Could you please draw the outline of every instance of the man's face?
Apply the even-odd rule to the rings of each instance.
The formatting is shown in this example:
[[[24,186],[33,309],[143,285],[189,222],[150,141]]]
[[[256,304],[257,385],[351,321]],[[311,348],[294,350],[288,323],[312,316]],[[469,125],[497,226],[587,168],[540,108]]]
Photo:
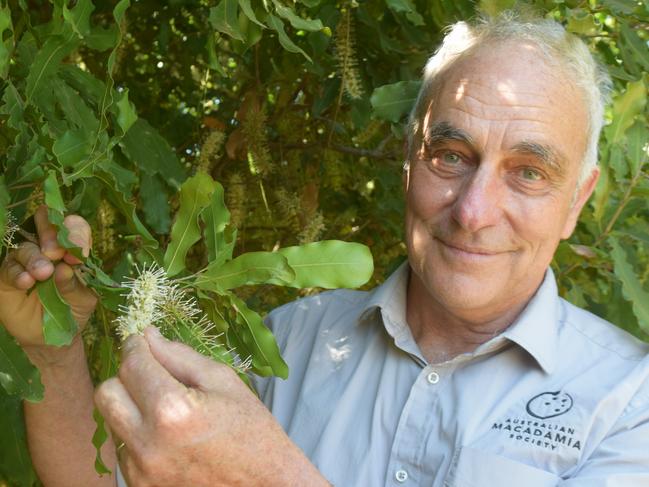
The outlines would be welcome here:
[[[580,210],[592,190],[597,174],[588,179],[574,196],[586,142],[587,114],[581,93],[560,71],[547,65],[534,46],[510,43],[481,49],[472,56],[457,63],[445,77],[423,122],[424,139],[415,142],[410,155],[410,168],[406,183],[406,237],[414,278],[425,287],[427,296],[449,311],[467,318],[491,319],[529,298],[540,283],[560,240],[571,235]]]

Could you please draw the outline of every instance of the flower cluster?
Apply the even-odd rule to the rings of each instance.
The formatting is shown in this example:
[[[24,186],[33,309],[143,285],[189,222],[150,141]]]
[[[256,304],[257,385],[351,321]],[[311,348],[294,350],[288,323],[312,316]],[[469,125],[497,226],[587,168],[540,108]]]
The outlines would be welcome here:
[[[194,297],[166,276],[165,270],[154,264],[148,267],[143,267],[136,278],[127,280],[122,285],[129,289],[126,299],[126,304],[120,307],[121,315],[116,319],[117,330],[123,340],[134,334],[143,334],[144,329],[150,325],[157,325],[163,334],[169,338],[185,343],[198,352],[220,362],[227,363],[240,373],[244,373],[251,367],[251,359],[242,360],[234,354],[234,350],[226,349],[219,340],[220,334],[215,333],[215,325],[203,312]]]
[[[148,269],[145,265],[136,278],[125,281],[122,286],[130,290],[126,297],[127,304],[120,306],[121,315],[116,319],[117,329],[123,340],[129,336],[135,334],[141,335],[147,326],[157,324],[164,316],[160,304],[172,289],[166,276],[165,270],[153,264]]]

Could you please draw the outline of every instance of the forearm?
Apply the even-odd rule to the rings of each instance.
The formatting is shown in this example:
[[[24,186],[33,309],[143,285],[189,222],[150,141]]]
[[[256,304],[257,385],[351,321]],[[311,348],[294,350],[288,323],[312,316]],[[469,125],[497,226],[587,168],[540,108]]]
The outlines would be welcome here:
[[[92,416],[94,406],[93,399],[93,387],[87,367],[83,345],[78,336],[68,349],[43,351],[38,349],[26,350],[32,361],[41,371],[41,376],[45,389],[45,397],[41,403],[30,403],[25,401],[24,408],[29,448],[34,465],[41,480],[48,487],[74,487],[115,486],[114,475],[99,476],[94,470],[95,450],[91,442],[96,426]],[[113,471],[116,463],[114,445],[109,438],[102,450],[102,457],[107,466]]]

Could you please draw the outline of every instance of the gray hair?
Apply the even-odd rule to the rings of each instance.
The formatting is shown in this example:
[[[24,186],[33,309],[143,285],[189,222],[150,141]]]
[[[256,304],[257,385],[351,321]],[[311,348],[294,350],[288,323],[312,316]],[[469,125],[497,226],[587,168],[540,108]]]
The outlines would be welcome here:
[[[576,36],[568,32],[558,23],[553,20],[526,15],[511,11],[507,11],[494,18],[484,19],[474,24],[459,22],[451,26],[438,50],[428,61],[424,70],[422,84],[415,104],[410,113],[408,137],[409,152],[416,137],[422,130],[421,124],[443,76],[451,68],[454,63],[469,56],[479,47],[491,42],[520,41],[530,42],[537,46],[549,62],[557,63],[583,94],[588,113],[588,131],[585,151],[578,182],[578,188],[597,166],[599,135],[604,122],[604,108],[607,102],[611,88],[611,80],[605,69],[595,60],[585,43]]]

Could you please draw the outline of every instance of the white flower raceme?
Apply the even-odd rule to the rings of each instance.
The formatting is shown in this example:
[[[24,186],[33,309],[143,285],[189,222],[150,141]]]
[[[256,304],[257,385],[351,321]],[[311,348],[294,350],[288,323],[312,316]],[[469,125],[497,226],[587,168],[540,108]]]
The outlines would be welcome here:
[[[123,340],[134,334],[142,334],[146,327],[152,325],[158,326],[163,334],[169,338],[185,343],[198,352],[220,362],[226,363],[242,374],[251,367],[251,359],[241,360],[233,350],[226,349],[219,339],[223,334],[214,333],[215,325],[203,312],[195,299],[188,291],[172,281],[166,275],[165,270],[154,264],[149,267],[143,267],[138,276],[121,284],[130,290],[126,297],[126,305],[119,307],[122,314],[116,321],[118,332]]]
[[[142,334],[146,327],[157,323],[162,317],[160,305],[171,289],[164,269],[152,264],[148,269],[145,265],[135,279],[129,279],[121,285],[131,290],[127,295],[127,304],[119,307],[122,314],[116,321],[118,331],[123,340],[133,334]]]

